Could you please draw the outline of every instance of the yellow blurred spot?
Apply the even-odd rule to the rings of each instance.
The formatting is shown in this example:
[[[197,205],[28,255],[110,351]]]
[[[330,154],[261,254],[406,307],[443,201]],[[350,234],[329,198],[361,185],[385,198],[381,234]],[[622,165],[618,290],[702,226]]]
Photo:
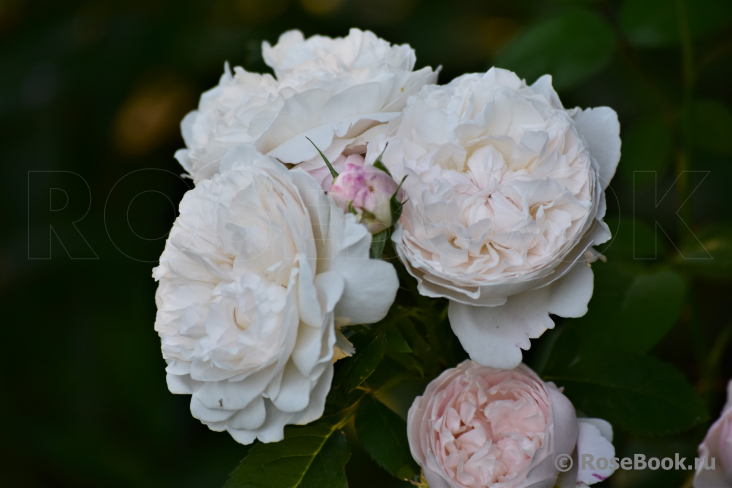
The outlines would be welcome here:
[[[324,15],[329,13],[336,9],[340,5],[341,1],[339,0],[300,0],[301,6],[309,13],[315,15]]]
[[[508,42],[518,31],[520,25],[515,19],[500,17],[459,17],[450,22],[446,29],[447,33],[446,37],[452,45],[451,49],[459,53],[463,60],[467,62],[485,62],[490,57],[494,56],[498,50]]]
[[[23,4],[20,0],[0,0],[0,33],[18,23],[21,17]]]
[[[521,26],[519,22],[514,19],[501,17],[493,17],[489,18],[481,19],[481,27],[480,42],[484,49],[492,55],[496,52],[515,36]]]
[[[124,154],[131,155],[142,155],[166,143],[178,132],[179,122],[187,110],[191,108],[193,98],[191,90],[182,82],[170,74],[163,74],[143,83],[131,92],[118,111],[113,126],[113,141],[117,150]]]

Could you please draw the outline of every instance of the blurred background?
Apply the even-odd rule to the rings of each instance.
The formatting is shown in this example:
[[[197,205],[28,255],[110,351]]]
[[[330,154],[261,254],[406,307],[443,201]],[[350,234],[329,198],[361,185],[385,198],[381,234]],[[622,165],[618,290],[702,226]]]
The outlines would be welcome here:
[[[176,1],[168,0],[86,1],[0,0],[0,216],[0,296],[2,315],[2,401],[0,405],[0,485],[11,487],[219,487],[247,450],[225,434],[211,432],[189,415],[189,398],[168,393],[158,337],[153,329],[155,284],[151,276],[183,194],[191,185],[172,155],[182,145],[178,121],[197,105],[198,95],[216,84],[226,61],[252,71],[268,71],[261,58],[261,41],[275,42],[281,32],[298,27],[307,35],[345,36],[350,27],[369,29],[392,43],[409,43],[417,52],[417,67],[442,65],[439,83],[496,65],[512,69],[529,82],[550,72],[565,107],[611,106],[618,112],[622,127],[623,157],[608,195],[609,219],[616,238],[606,249],[608,264],[595,265],[597,289],[585,321],[601,321],[610,330],[626,331],[608,338],[633,348],[634,334],[648,326],[660,339],[650,353],[677,366],[705,400],[711,420],[718,417],[732,365],[727,346],[732,334],[732,208],[732,3],[728,0],[257,0]],[[658,438],[639,437],[616,429],[618,455],[693,455],[709,423],[686,432]],[[670,471],[617,472],[605,485],[626,487],[683,486],[689,473]],[[356,447],[347,470],[352,487],[398,486]]]

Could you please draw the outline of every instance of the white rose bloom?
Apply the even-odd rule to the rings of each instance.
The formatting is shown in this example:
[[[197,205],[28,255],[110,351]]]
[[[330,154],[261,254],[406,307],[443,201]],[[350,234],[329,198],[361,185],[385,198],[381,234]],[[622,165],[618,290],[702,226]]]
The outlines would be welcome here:
[[[371,32],[352,29],[347,37],[333,39],[317,35],[305,40],[301,31],[290,31],[283,34],[276,45],[263,44],[264,61],[275,70],[276,76],[249,73],[237,66],[233,73],[227,66],[218,86],[202,95],[198,110],[189,113],[182,122],[182,132],[187,148],[178,151],[175,156],[197,183],[218,173],[220,160],[228,149],[236,145],[253,145],[261,152],[289,164],[305,163],[301,167],[311,173],[327,188],[329,172],[308,137],[336,164],[343,163],[347,155],[365,152],[366,144],[384,128],[385,123],[397,117],[411,95],[415,94],[426,84],[436,82],[437,74],[430,67],[413,72],[416,59],[414,52],[408,45],[394,46],[378,38]]]
[[[236,147],[222,158],[221,173],[201,183],[183,197],[181,208],[153,277],[159,282],[156,300],[158,310],[155,327],[161,338],[169,389],[174,393],[191,394],[191,413],[214,431],[228,431],[239,443],[248,444],[258,438],[264,442],[281,441],[285,424],[304,424],[321,417],[333,374],[334,347],[350,345],[335,329],[335,324],[373,323],[384,317],[394,299],[399,284],[393,266],[385,261],[368,259],[371,237],[366,228],[334,204],[309,174],[299,170],[288,171],[285,166],[249,147]]]
[[[615,171],[620,155],[619,123],[615,112],[607,107],[564,110],[548,75],[529,86],[510,71],[493,68],[484,74],[463,75],[445,86],[428,86],[410,100],[403,114],[369,145],[367,161],[373,161],[388,143],[383,161],[397,181],[408,175],[404,185],[409,198],[401,219],[402,226],[393,236],[400,258],[418,282],[421,295],[448,298],[450,325],[473,360],[486,366],[512,369],[522,361],[521,349],[530,348],[530,338],[536,338],[554,325],[548,314],[570,317],[585,315],[593,287],[593,275],[588,263],[598,256],[590,247],[607,241],[611,234],[601,219],[605,213],[604,191]]]

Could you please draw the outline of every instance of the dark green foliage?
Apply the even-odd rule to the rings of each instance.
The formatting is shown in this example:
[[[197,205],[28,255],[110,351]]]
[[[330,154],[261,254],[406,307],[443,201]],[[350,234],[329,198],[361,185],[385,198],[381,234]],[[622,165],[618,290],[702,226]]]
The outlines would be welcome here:
[[[686,430],[707,419],[704,405],[681,373],[673,367],[652,357],[614,351],[596,350],[576,357],[571,363],[553,363],[543,372],[543,378],[565,388],[564,392],[577,408],[589,416],[605,419],[615,426],[637,435],[665,435]]]
[[[501,53],[496,62],[496,66],[516,71],[530,82],[547,73],[552,75],[554,87],[558,90],[570,88],[580,83],[601,69],[610,59],[615,48],[615,37],[611,26],[601,17],[588,11],[578,10],[561,14],[539,22],[525,31]]]
[[[405,421],[388,407],[376,399],[369,395],[361,401],[356,413],[355,426],[359,442],[377,463],[397,478],[404,479],[413,479],[419,475],[419,467],[412,458],[407,438],[407,426]]]
[[[345,476],[344,467],[351,455],[344,433],[340,430],[342,419],[325,418],[305,426],[288,426],[285,430],[285,439],[276,443],[259,443],[255,445],[241,463],[231,474],[223,488],[347,488],[348,484]]]

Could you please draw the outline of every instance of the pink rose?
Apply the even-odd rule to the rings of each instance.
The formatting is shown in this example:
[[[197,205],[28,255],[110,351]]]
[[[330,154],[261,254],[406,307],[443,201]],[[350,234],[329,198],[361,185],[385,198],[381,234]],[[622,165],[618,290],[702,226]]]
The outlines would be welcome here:
[[[699,456],[702,460],[697,467],[694,482],[694,488],[715,488],[732,487],[732,381],[730,381],[727,388],[727,401],[718,420],[711,426],[705,438],[698,448]]]
[[[320,185],[325,192],[329,191],[334,181],[330,171],[321,158],[318,165],[306,163],[297,166],[310,174]],[[335,159],[330,161],[337,173],[343,173],[348,165],[364,166],[365,162],[364,157],[358,154],[346,155],[341,154]]]
[[[371,233],[375,234],[391,226],[393,222],[390,201],[391,197],[397,191],[398,183],[387,173],[371,165],[360,165],[349,163],[334,181],[328,193],[338,205],[347,210],[349,205],[356,210],[361,222],[365,224]],[[401,201],[404,192],[400,189],[397,198]]]
[[[429,384],[423,396],[417,398],[410,409],[408,417],[408,436],[413,457],[420,465],[430,488],[522,488],[586,486],[612,475],[612,469],[578,471],[578,460],[584,454],[592,453],[594,458],[615,456],[611,442],[612,430],[608,423],[598,419],[577,419],[574,407],[553,383],[545,383],[529,368],[523,364],[512,370],[499,370],[467,360],[454,369],[449,369]],[[563,474],[557,467],[567,467],[566,461],[556,460],[559,455],[572,456],[574,468]]]

